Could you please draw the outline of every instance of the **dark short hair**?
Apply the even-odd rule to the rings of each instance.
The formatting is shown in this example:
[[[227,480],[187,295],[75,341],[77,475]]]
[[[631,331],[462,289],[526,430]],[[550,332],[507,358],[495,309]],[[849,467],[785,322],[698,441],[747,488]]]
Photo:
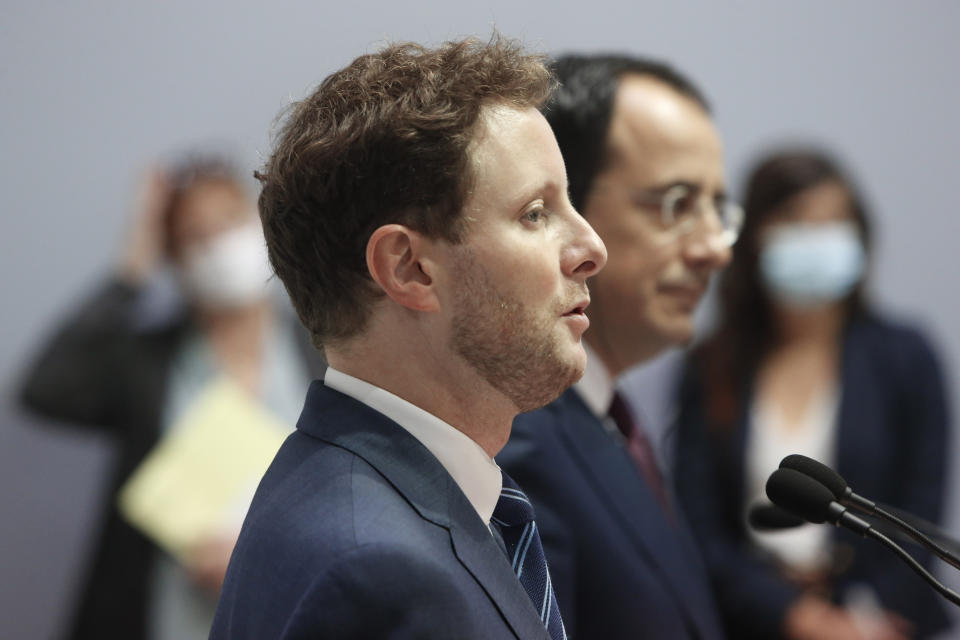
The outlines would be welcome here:
[[[565,55],[555,59],[550,66],[560,85],[543,111],[554,132],[566,164],[572,205],[582,213],[585,200],[595,176],[604,168],[607,158],[606,143],[617,89],[621,78],[628,74],[649,76],[661,81],[695,102],[709,114],[710,107],[703,94],[689,79],[664,62],[628,55]]]
[[[460,242],[463,230],[462,206],[473,181],[467,149],[475,136],[482,108],[496,103],[521,108],[539,108],[555,86],[542,56],[526,54],[517,43],[495,35],[488,43],[472,39],[446,43],[432,50],[413,43],[395,44],[359,58],[330,76],[307,98],[292,105],[277,136],[273,153],[257,176],[262,185],[259,206],[271,263],[288,291],[298,315],[320,349],[326,341],[348,338],[363,330],[373,301],[383,293],[374,287],[365,262],[365,248],[372,231],[387,223],[401,223],[430,237]]]

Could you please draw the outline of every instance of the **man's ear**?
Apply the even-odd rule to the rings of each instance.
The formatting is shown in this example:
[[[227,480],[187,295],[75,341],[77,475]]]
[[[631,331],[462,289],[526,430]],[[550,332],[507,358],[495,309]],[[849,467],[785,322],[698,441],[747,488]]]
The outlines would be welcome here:
[[[425,258],[424,251],[431,242],[419,233],[405,226],[397,224],[389,224],[377,228],[371,235],[366,246],[366,260],[368,269],[372,277],[389,297],[402,306],[419,311],[435,311],[439,309],[439,303],[434,286],[434,281],[430,276],[430,269],[425,267]]]

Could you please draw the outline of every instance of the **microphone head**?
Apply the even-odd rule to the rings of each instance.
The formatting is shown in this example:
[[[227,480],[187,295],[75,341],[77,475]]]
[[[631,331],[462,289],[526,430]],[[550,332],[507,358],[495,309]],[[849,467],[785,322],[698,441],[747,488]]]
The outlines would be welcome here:
[[[760,531],[768,531],[779,530],[797,527],[807,523],[803,519],[773,504],[757,504],[752,506],[748,513],[748,522],[753,529]]]
[[[780,469],[793,469],[817,481],[831,491],[836,499],[839,500],[844,497],[847,490],[847,483],[836,471],[812,458],[798,454],[793,454],[786,457],[780,462]]]
[[[793,469],[780,468],[774,471],[769,478],[766,484],[766,493],[770,500],[776,505],[810,522],[817,523],[823,523],[830,514],[830,506],[834,501],[835,497],[831,491],[821,483],[802,473]]]

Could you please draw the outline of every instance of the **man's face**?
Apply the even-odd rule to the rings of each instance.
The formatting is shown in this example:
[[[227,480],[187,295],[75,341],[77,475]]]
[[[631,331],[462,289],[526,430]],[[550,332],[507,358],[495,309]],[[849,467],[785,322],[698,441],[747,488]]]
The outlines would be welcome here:
[[[730,251],[720,239],[720,223],[710,203],[724,196],[725,184],[720,140],[709,117],[698,104],[659,81],[646,76],[626,76],[620,81],[607,141],[610,162],[596,177],[587,196],[583,213],[608,247],[609,259],[606,269],[590,282],[594,300],[589,311],[592,326],[587,339],[615,373],[654,356],[665,347],[690,341],[693,331],[693,314],[713,272],[730,260]],[[696,224],[680,232],[664,224],[656,196],[678,185],[685,185],[707,213],[696,218]]]
[[[583,311],[590,300],[585,279],[596,274],[607,260],[603,243],[569,202],[564,164],[550,127],[538,111],[497,106],[487,108],[480,131],[470,150],[475,179],[474,187],[465,204],[466,229],[464,242],[450,247],[451,279],[447,288],[451,313],[451,348],[488,382],[513,401],[519,411],[532,410],[553,400],[583,374],[586,358],[580,339],[590,323]]]

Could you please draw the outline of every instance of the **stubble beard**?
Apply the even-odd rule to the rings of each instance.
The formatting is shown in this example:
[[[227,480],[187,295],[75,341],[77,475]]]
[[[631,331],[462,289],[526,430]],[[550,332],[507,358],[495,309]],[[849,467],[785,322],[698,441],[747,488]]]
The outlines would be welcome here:
[[[542,407],[555,399],[582,376],[583,368],[576,362],[564,360],[559,351],[556,334],[560,311],[552,309],[545,313],[538,313],[519,300],[506,295],[498,290],[488,273],[471,254],[465,252],[464,260],[458,265],[458,277],[461,285],[457,290],[452,339],[452,348],[488,383],[512,401],[521,413]]]

